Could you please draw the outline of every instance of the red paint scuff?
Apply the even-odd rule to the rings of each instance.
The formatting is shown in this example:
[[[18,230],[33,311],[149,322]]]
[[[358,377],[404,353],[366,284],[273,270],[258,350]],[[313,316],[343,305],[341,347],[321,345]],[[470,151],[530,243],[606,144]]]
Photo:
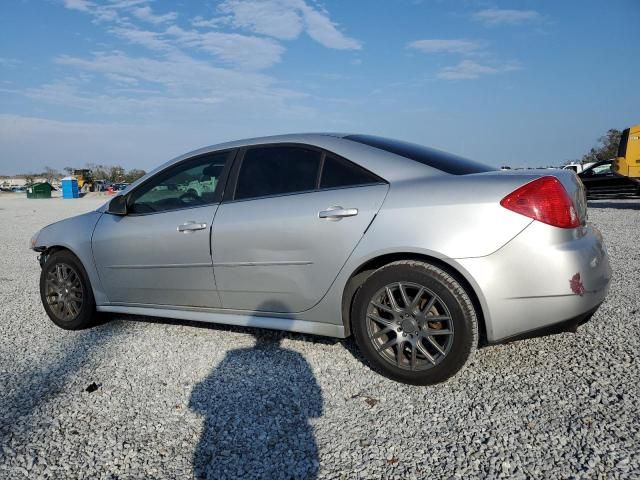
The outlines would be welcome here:
[[[578,272],[569,280],[570,286],[571,289],[574,294],[581,296],[585,293],[585,288],[581,280],[581,277],[579,272]]]

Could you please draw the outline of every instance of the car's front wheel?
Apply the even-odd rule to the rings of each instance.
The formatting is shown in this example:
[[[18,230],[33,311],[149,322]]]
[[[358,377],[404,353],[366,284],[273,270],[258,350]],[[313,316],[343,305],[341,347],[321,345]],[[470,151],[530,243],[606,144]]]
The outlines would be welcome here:
[[[40,278],[40,291],[42,302],[46,312],[52,321],[61,328],[69,330],[77,330],[91,326],[95,318],[95,301],[89,280],[86,271],[77,257],[67,250],[59,250],[50,254],[43,265]]]
[[[468,294],[460,283],[445,271],[431,264],[415,261],[399,261],[384,266],[370,275],[356,294],[352,311],[352,327],[356,342],[365,358],[384,375],[394,380],[417,385],[428,385],[438,383],[448,379],[460,370],[477,346],[478,340],[478,324],[473,304]]]

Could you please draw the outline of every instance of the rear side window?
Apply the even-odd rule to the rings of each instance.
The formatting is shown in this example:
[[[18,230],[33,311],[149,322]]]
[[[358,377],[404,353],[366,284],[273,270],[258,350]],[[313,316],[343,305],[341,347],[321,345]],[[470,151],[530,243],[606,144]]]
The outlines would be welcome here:
[[[249,149],[245,153],[239,173],[235,195],[235,199],[244,199],[283,194],[315,190],[320,166],[321,152],[315,150],[292,146],[284,146],[280,147],[261,147]]]
[[[450,174],[461,175],[486,172],[496,170],[495,168],[484,164],[451,154],[412,143],[380,137],[368,135],[351,135],[344,138],[398,155],[421,163]]]
[[[382,182],[379,178],[366,170],[348,161],[339,159],[333,156],[327,154],[324,161],[321,180],[320,184],[320,188],[330,188],[365,185]]]

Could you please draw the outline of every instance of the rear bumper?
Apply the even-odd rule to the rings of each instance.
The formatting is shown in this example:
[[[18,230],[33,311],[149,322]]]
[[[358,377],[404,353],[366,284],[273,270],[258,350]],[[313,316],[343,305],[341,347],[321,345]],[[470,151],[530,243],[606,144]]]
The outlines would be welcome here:
[[[535,221],[514,239],[498,251],[488,256],[479,258],[456,259],[475,281],[483,297],[482,303],[488,343],[497,343],[520,337],[535,336],[576,324],[593,314],[604,300],[608,291],[611,273],[608,257],[599,231],[593,225],[572,229],[559,229]]]
[[[526,339],[543,337],[568,332],[576,333],[578,327],[588,322],[599,308],[600,304],[594,308],[587,312],[570,319],[557,323],[541,327],[509,337],[500,340],[496,342],[491,342],[494,344],[500,344],[513,342]]]

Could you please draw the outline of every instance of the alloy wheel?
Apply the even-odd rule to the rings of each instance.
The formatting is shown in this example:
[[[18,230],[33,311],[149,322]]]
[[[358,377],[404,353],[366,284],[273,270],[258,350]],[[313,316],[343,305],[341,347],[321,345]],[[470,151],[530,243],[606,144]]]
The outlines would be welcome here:
[[[65,263],[56,263],[47,273],[45,288],[46,301],[52,312],[59,320],[70,321],[76,318],[79,314],[82,308],[84,293],[81,278],[78,272],[71,266]]]
[[[442,362],[452,347],[454,336],[454,327],[452,317],[445,303],[436,293],[421,285],[409,282],[397,282],[385,286],[374,295],[367,308],[366,328],[369,339],[378,353],[385,361],[404,370],[417,371],[430,369]]]

